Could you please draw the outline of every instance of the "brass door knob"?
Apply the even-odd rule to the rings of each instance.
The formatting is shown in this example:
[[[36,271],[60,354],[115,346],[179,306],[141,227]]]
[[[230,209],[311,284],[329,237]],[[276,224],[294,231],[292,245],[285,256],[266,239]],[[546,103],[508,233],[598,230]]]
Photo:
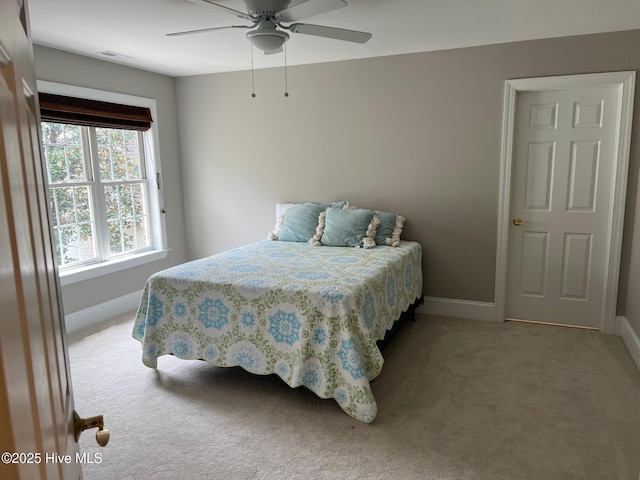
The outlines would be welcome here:
[[[108,429],[101,429],[103,430],[98,430],[96,433],[96,440],[99,446],[103,447],[106,446],[110,438],[110,433]]]
[[[521,225],[525,222],[519,217],[515,217],[513,220],[513,224],[517,226]]]
[[[98,428],[96,435],[96,440],[99,446],[103,447],[107,445],[110,437],[110,433],[109,430],[104,428],[104,423],[103,416],[101,415],[85,418],[80,418],[75,409],[73,413],[74,429],[74,437],[77,442],[82,431],[93,428]]]

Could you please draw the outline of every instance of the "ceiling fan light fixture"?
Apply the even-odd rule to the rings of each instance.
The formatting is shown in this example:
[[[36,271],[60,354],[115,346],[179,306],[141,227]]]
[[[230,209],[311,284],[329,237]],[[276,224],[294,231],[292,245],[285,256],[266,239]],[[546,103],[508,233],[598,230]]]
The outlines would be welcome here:
[[[254,46],[266,52],[274,51],[280,49],[290,36],[285,32],[273,29],[266,30],[262,29],[247,32],[246,36]]]

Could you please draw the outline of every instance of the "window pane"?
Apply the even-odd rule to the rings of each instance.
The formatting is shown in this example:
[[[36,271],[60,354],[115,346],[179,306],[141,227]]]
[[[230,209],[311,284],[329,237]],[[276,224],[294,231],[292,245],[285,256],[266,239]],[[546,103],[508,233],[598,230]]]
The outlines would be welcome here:
[[[126,178],[126,160],[123,148],[115,146],[104,146],[98,146],[100,162],[101,177],[103,181],[116,180],[121,180]]]
[[[93,240],[94,238],[92,229],[90,225],[70,225],[72,226],[59,227],[54,230],[58,239],[57,251],[59,264],[62,266],[72,263],[91,259],[95,257],[95,248]]]
[[[136,217],[135,221],[136,231],[135,230],[136,238],[136,244],[138,248],[141,248],[149,246],[147,219],[146,217]]]
[[[48,145],[44,145],[45,155],[47,160],[49,183],[55,183],[64,182],[67,178],[66,160],[63,146]]]
[[[83,223],[92,221],[90,191],[90,187],[86,186],[70,187],[54,187],[50,188],[51,196],[53,202],[54,222],[55,225],[62,225],[76,223]]]
[[[117,185],[105,185],[105,196],[108,224],[109,243],[112,254],[128,252],[149,246],[148,231],[148,219],[146,214],[145,183]]]
[[[86,176],[81,131],[81,127],[77,126],[42,122],[44,152],[47,165],[48,177],[49,183],[59,183],[79,181],[86,181]]]
[[[123,131],[121,130],[110,129],[109,132],[110,143],[113,145],[124,145],[124,138]]]
[[[135,179],[142,178],[140,167],[140,150],[138,140],[138,132],[134,131],[125,131],[125,140],[127,163],[127,179]]]
[[[147,212],[146,213],[145,190],[145,184],[136,184],[132,185],[132,189],[133,201],[132,199],[133,207],[133,211],[134,215],[139,216],[146,216]]]
[[[124,180],[136,179],[141,178],[140,163],[140,157],[137,132],[124,130],[96,128],[101,177],[103,181]]]
[[[108,224],[109,240],[110,250],[113,255],[132,251],[139,248],[136,241],[135,222],[134,218],[122,218],[124,219],[109,221]]]
[[[149,246],[148,225],[148,220],[146,202],[146,184],[141,183],[131,185],[132,214],[135,220],[135,240],[137,248],[143,248]]]
[[[120,216],[119,200],[118,191],[118,185],[107,185],[104,187],[105,197],[105,201],[107,217],[108,220],[118,219]]]
[[[85,181],[83,151],[81,146],[69,145],[66,149],[66,154],[68,169],[68,181]]]
[[[108,221],[108,231],[110,250],[112,254],[116,254],[121,253],[124,251],[122,247],[123,242],[122,235],[122,229],[119,220]]]
[[[120,211],[121,217],[132,217],[134,213],[133,210],[133,206],[132,185],[123,185],[119,187],[120,206],[121,212]]]
[[[111,159],[110,151],[109,147],[98,146],[98,152],[100,171],[100,176],[103,181],[113,180],[113,177]]]
[[[96,253],[94,224],[92,217],[90,187],[85,186],[77,187],[50,187],[50,193],[52,204],[53,223],[56,241],[56,249],[59,265],[64,266],[71,263],[96,258]]]
[[[52,198],[54,203],[53,209],[55,212],[56,219],[54,224],[59,225],[74,223],[75,219],[74,209],[73,192],[73,188],[50,188]]]
[[[85,223],[93,221],[92,206],[92,201],[90,197],[90,187],[74,187],[75,199],[75,213],[76,217],[75,219],[77,223]]]

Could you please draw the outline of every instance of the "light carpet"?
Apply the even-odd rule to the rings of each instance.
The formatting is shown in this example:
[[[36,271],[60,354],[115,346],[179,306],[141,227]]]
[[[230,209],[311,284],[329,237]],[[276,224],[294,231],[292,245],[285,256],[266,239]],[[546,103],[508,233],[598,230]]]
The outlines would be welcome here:
[[[70,359],[77,411],[84,417],[102,413],[112,436],[107,447],[99,449],[91,430],[81,435],[80,452],[103,454],[101,463],[83,465],[85,480],[120,479],[254,479],[275,480],[298,479],[376,479],[607,480],[639,480],[640,468],[640,373],[620,338],[589,331],[556,327],[421,316],[403,326],[384,353],[385,367],[371,387],[378,404],[378,415],[372,424],[364,424],[347,416],[333,400],[322,400],[304,388],[291,389],[275,376],[256,376],[237,368],[218,368],[200,361],[186,361],[167,356],[159,358],[157,372],[141,364],[141,345],[131,338],[132,313],[112,320],[103,331],[92,330],[70,336]]]

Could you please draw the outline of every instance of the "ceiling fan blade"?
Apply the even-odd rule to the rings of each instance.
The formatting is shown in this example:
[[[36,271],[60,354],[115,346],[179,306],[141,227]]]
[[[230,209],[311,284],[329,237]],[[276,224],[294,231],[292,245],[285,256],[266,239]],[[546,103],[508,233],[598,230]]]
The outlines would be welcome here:
[[[215,27],[200,29],[185,31],[170,33],[166,34],[166,36],[183,36],[187,35],[203,33],[212,31],[221,30],[240,28],[249,29],[256,25],[249,26],[241,25],[231,25],[229,26]]]
[[[269,51],[265,51],[264,54],[266,55],[270,55],[279,53],[283,52],[283,48],[281,46],[280,48],[273,50]]]
[[[204,5],[210,5],[216,7],[243,19],[253,21],[254,19],[248,14],[214,2],[209,0],[187,0],[190,2],[199,4]]]
[[[306,0],[291,7],[278,12],[278,16],[281,21],[288,22],[292,22],[340,8],[347,6],[347,2],[343,0]]]
[[[358,43],[365,43],[372,37],[371,33],[345,29],[310,24],[296,23],[288,27],[292,32],[323,37]]]

